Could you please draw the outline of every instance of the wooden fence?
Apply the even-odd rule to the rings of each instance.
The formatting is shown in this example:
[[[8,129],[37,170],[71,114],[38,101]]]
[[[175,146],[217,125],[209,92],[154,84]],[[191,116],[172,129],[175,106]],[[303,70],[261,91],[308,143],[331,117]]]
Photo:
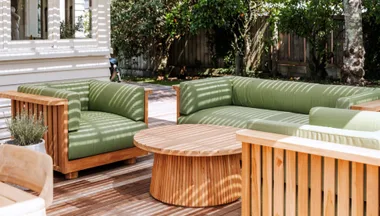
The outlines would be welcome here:
[[[293,76],[303,76],[307,74],[308,68],[308,60],[310,57],[310,46],[305,39],[293,34],[287,34],[279,33],[279,41],[276,47],[271,47],[267,53],[263,53],[260,57],[261,65],[266,67],[259,67],[259,70],[270,70],[275,67],[278,71],[284,75]],[[188,35],[174,41],[169,53],[168,66],[173,66],[177,68],[181,68],[185,67],[194,69],[224,67],[223,59],[218,59],[215,66],[212,59],[207,43],[206,31],[202,31],[195,35]],[[332,64],[339,68],[343,65],[343,53],[344,31],[344,20],[338,17],[339,25],[336,31],[332,32],[326,45],[327,51],[334,53],[334,58],[330,60]],[[121,62],[121,68],[128,66],[128,70],[138,74],[136,71],[143,71],[149,69],[150,63],[147,57],[140,56]],[[253,29],[252,36],[256,41],[257,32],[265,21],[263,18],[260,22],[256,23]],[[264,33],[264,40],[270,40],[271,34],[267,29]],[[273,50],[277,50],[277,61],[273,60]],[[255,49],[262,49],[262,47],[255,46]],[[253,58],[259,58],[257,55]]]
[[[279,72],[283,74],[287,74],[289,76],[307,74],[308,63],[307,62],[310,57],[310,46],[305,39],[298,36],[294,34],[287,34],[279,33],[279,42],[277,46],[278,52],[278,56],[277,67]],[[344,32],[344,21],[340,18],[336,18],[339,22],[337,30],[331,32],[326,45],[327,52],[332,52],[334,57],[330,60],[332,64],[339,68],[343,65],[343,54]]]
[[[207,37],[205,31],[202,31],[195,35],[189,35],[181,38],[175,41],[171,48],[168,61],[168,65],[182,67],[180,66],[185,66],[195,68],[199,67],[208,68],[215,67],[212,62],[211,57],[212,57],[207,44]],[[222,67],[222,63],[219,63],[218,67]]]

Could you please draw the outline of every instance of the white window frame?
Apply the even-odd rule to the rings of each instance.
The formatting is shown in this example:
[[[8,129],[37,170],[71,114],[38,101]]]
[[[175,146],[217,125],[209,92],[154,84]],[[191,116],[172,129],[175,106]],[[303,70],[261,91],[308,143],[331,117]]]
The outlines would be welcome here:
[[[11,40],[11,0],[0,0],[0,18],[3,20],[0,23],[0,60],[12,60],[50,58],[64,57],[108,55],[110,51],[110,0],[92,0],[92,38],[64,39],[60,39],[60,0],[48,0],[48,38],[41,40]]]

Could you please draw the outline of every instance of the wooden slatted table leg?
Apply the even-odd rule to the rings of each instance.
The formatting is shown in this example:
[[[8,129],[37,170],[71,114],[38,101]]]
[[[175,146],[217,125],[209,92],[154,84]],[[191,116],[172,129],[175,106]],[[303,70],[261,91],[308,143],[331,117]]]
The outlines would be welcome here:
[[[203,207],[220,205],[230,203],[240,198],[241,194],[241,183],[240,154],[222,156],[204,157],[178,156],[158,154],[154,154],[154,162],[150,190],[151,195],[156,199],[165,203],[182,206],[191,207]]]

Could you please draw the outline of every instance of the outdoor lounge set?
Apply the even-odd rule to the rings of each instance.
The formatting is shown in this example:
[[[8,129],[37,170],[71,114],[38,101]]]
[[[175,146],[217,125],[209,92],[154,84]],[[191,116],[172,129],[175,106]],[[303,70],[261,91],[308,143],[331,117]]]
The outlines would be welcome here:
[[[362,110],[380,110],[380,89],[360,87],[328,85],[239,77],[222,77],[183,82],[174,88],[177,92],[177,125],[166,126],[147,129],[148,123],[147,111],[149,90],[129,84],[118,84],[92,80],[88,80],[20,86],[17,92],[0,92],[0,97],[12,98],[12,116],[25,109],[31,114],[42,112],[49,132],[45,135],[47,153],[52,157],[54,170],[64,173],[68,179],[77,177],[80,170],[124,160],[133,164],[136,157],[155,152],[150,191],[153,197],[165,203],[182,206],[201,207],[225,204],[242,198],[242,215],[349,215],[379,215],[380,201],[379,197],[380,137],[380,113]]]

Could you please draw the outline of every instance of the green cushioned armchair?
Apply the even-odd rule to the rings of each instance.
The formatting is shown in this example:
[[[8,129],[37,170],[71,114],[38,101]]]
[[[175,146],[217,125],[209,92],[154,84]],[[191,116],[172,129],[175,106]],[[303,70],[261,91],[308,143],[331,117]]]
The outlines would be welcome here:
[[[19,87],[17,92],[2,92],[0,96],[12,99],[12,115],[18,114],[23,108],[27,110],[30,115],[43,113],[45,123],[48,127],[48,131],[44,137],[48,154],[53,157],[54,169],[66,175],[66,178],[76,178],[80,170],[115,162],[125,160],[129,163],[134,163],[137,156],[145,155],[147,153],[133,145],[133,137],[135,133],[148,127],[148,95],[152,92],[138,86],[126,84],[119,84],[94,80],[81,80],[56,83],[46,83],[34,85],[23,85]]]

